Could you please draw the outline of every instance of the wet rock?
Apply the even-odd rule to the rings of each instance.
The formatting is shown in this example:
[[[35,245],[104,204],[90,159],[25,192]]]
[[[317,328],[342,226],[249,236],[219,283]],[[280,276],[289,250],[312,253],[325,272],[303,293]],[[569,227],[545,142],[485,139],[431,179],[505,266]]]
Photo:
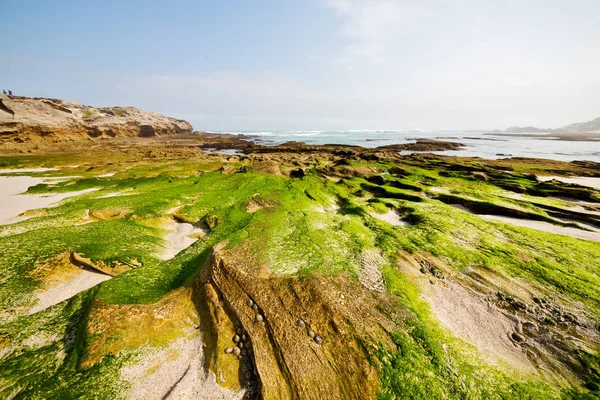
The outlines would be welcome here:
[[[308,331],[308,335],[310,338],[314,338],[315,336],[315,335],[314,331],[310,330]]]
[[[256,311],[258,310],[258,306],[259,305],[255,304],[251,307]]]
[[[255,321],[258,322],[262,322],[263,320],[263,316],[261,314],[257,314],[255,318]]]
[[[238,346],[241,350],[242,349],[244,348],[244,343],[240,341],[239,343],[238,341]]]
[[[233,348],[233,352],[232,350],[233,355],[238,356],[241,354],[241,349],[237,346]]]
[[[317,334],[314,338],[315,343],[318,343],[316,344],[321,345],[323,341],[322,337],[321,337],[318,335]]]
[[[227,349],[226,347],[224,351],[225,353],[226,354],[231,354],[233,352],[233,348],[229,347],[227,347]]]
[[[248,341],[248,336],[244,333],[241,338],[244,343]]]
[[[254,303],[252,299],[248,299],[247,303],[246,301],[247,306],[252,307],[254,306]]]
[[[303,320],[299,319],[296,324],[297,327],[302,328],[305,326],[305,322]]]
[[[242,328],[240,327],[239,326],[236,330],[236,334],[239,336],[241,336],[243,332]]]
[[[239,343],[240,341],[240,337],[239,335],[235,335],[232,340],[233,340],[234,343]]]

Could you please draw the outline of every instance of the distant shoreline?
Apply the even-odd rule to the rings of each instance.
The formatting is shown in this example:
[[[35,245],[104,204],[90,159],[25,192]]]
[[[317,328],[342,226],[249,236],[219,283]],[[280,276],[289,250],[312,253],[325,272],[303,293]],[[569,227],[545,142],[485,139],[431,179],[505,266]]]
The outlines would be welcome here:
[[[551,140],[574,141],[600,141],[600,132],[589,132],[581,133],[577,132],[551,133],[510,133],[490,132],[483,135],[490,136],[496,136],[518,138],[533,138],[543,140]]]

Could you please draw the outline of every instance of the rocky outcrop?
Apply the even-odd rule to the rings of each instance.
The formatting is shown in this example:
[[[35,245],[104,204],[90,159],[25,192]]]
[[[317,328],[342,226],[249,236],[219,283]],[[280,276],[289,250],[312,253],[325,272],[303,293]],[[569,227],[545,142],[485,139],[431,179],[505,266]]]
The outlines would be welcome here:
[[[398,329],[393,322],[399,315],[398,307],[393,307],[394,300],[388,295],[369,290],[347,277],[332,277],[313,275],[306,277],[271,277],[261,266],[251,263],[242,250],[225,250],[225,243],[216,247],[209,258],[202,277],[197,280],[195,287],[201,301],[209,303],[199,308],[211,310],[212,324],[203,326],[205,338],[209,341],[211,350],[206,356],[209,369],[226,380],[242,378],[244,385],[264,399],[343,399],[374,398],[379,388],[378,371],[369,360],[377,344],[392,347],[391,334]],[[236,355],[236,331],[241,337],[248,336],[249,340]],[[231,368],[236,356],[239,360],[239,368]]]
[[[90,140],[104,138],[137,137],[150,137],[177,134],[192,134],[192,127],[188,122],[164,116],[160,114],[142,110],[132,107],[118,107],[96,108],[56,99],[23,97],[0,95],[0,145],[14,146],[26,143],[33,144],[39,144],[47,142],[68,142]]]

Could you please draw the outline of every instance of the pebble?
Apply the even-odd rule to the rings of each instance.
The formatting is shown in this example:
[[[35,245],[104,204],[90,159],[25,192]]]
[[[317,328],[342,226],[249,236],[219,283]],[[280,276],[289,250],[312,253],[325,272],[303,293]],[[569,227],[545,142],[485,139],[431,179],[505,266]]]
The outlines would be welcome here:
[[[316,344],[321,345],[323,341],[323,339],[318,335],[317,334],[314,338],[315,343],[318,343]]]
[[[226,347],[224,352],[226,353],[224,354],[231,354],[233,351],[234,350],[230,347]]]
[[[241,328],[239,326],[236,331],[237,335],[242,335],[243,332]]]
[[[262,322],[263,320],[263,316],[261,314],[257,314],[255,318],[255,321],[258,322]]]
[[[250,307],[253,307],[254,305],[254,303],[252,299],[249,299],[246,304]]]
[[[312,338],[316,337],[315,336],[315,335],[314,331],[310,330],[308,332],[308,336]]]
[[[236,343],[240,342],[240,337],[237,335],[235,335],[232,340],[233,340],[234,343]]]
[[[340,298],[343,299],[346,297],[342,294],[340,294]]]
[[[297,322],[297,327],[302,328],[305,326],[305,322],[303,320],[299,319]]]
[[[235,356],[239,356],[241,352],[241,349],[238,347],[234,347],[232,352]]]
[[[256,312],[258,310],[258,306],[259,305],[255,304],[254,303],[253,308]]]
[[[243,342],[239,342],[238,345],[239,348],[243,348],[244,346]]]
[[[242,340],[242,342],[247,342],[248,340],[248,336],[244,333],[241,338]]]

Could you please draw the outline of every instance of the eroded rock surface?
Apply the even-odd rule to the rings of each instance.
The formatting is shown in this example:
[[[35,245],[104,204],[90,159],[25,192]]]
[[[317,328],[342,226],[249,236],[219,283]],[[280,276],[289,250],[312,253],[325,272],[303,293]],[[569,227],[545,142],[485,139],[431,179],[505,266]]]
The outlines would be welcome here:
[[[0,145],[15,148],[26,143],[62,142],[79,141],[102,138],[139,137],[150,137],[175,134],[192,134],[192,127],[188,122],[164,116],[160,114],[142,110],[132,107],[117,107],[97,108],[57,99],[23,97],[0,95],[1,104],[0,111]]]

